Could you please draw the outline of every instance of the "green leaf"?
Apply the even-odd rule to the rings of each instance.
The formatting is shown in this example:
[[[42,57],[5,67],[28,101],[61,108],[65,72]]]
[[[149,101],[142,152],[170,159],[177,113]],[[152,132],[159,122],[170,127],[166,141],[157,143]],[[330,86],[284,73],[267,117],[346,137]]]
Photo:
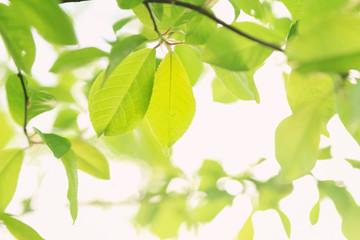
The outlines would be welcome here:
[[[108,54],[95,47],[87,47],[89,48],[78,49],[62,53],[52,66],[50,70],[51,72],[56,73],[73,69],[83,66],[101,57],[105,57],[109,55]]]
[[[319,149],[318,158],[318,160],[321,160],[332,159],[331,150],[331,146],[330,146],[323,148]]]
[[[300,71],[312,71],[333,72],[344,73],[351,69],[360,69],[360,46],[356,43],[360,41],[360,36],[358,33],[360,30],[360,16],[356,14],[335,14],[337,15],[324,16],[314,19],[307,25],[305,29],[299,29],[302,31],[292,38],[287,47],[286,52],[289,60],[293,67],[297,68]]]
[[[135,16],[131,16],[129,17],[123,18],[118,21],[113,25],[113,29],[114,33],[115,33],[120,30],[128,23],[136,19],[136,17]]]
[[[79,112],[75,110],[68,108],[66,109],[64,109],[59,112],[56,119],[55,120],[53,127],[57,129],[58,130],[73,129],[77,129],[77,118],[79,114]]]
[[[240,72],[230,71],[226,69],[220,67],[212,66],[217,76],[222,82],[225,87],[236,97],[241,100],[254,100],[258,103],[260,102],[260,98],[253,78],[254,71]]]
[[[75,140],[71,142],[71,147],[76,156],[77,168],[91,175],[100,179],[104,179],[105,180],[110,179],[109,165],[105,157],[99,150],[88,143],[84,141],[79,140]]]
[[[104,73],[97,78],[91,89],[89,96],[89,106],[90,118],[97,135],[101,136],[103,133],[108,136],[112,136],[124,134],[134,129],[138,125],[144,117],[148,107],[151,95],[153,83],[153,78],[155,70],[155,49],[143,49],[127,57],[112,73],[104,84]]]
[[[70,150],[71,146],[71,142],[67,139],[58,135],[54,134],[45,134],[43,133],[39,130],[35,128],[34,127],[34,131],[41,137],[44,142],[50,149],[53,153],[56,158],[60,158],[64,156]]]
[[[320,210],[320,201],[318,201],[313,207],[310,212],[310,216],[309,214],[311,224],[314,225],[318,222]]]
[[[276,158],[281,167],[280,175],[284,181],[290,181],[301,177],[310,172],[310,171],[315,165],[317,159],[320,140],[321,122],[318,111],[318,103],[315,102],[307,107],[295,112],[290,116],[282,121],[278,126],[275,133],[275,152]]]
[[[149,107],[147,114],[147,119],[152,130],[152,131],[162,147],[165,153],[167,153],[169,148],[184,134],[190,125],[195,114],[195,101],[191,86],[185,70],[176,54],[169,52],[161,63],[155,75],[154,85]]]
[[[281,0],[287,8],[291,14],[292,18],[294,22],[298,20],[301,17],[303,9],[304,4],[304,0]]]
[[[24,121],[25,107],[25,102],[23,89],[20,78],[16,75],[11,75],[8,79],[6,85],[7,98],[10,112],[12,117],[19,125],[23,125]],[[42,113],[53,109],[56,104],[56,100],[54,96],[48,93],[31,89],[28,87],[28,83],[27,78],[23,76],[25,86],[29,100],[27,120],[29,122],[33,118],[38,115]]]
[[[353,168],[355,168],[360,169],[360,161],[351,159],[345,159],[347,162],[351,164]]]
[[[76,218],[77,218],[78,208],[77,193],[78,195],[78,183],[77,166],[77,162],[76,157],[73,151],[69,150],[66,154],[61,157],[62,162],[65,168],[67,177],[68,179],[68,190],[67,197],[70,203],[70,210],[73,221],[75,222]]]
[[[13,131],[11,126],[9,124],[7,117],[4,113],[0,112],[0,122],[1,130],[0,145],[0,149],[4,148],[6,145],[11,139],[14,135],[14,131]]]
[[[185,42],[188,44],[205,44],[209,38],[217,29],[217,25],[214,21],[203,15],[199,14],[197,14],[190,22],[188,25],[185,35]]]
[[[229,0],[229,1],[232,5],[234,9],[235,16],[234,21],[237,21],[235,20],[239,17],[240,13],[240,9],[241,10],[239,2],[241,1],[238,0]]]
[[[70,18],[59,6],[57,0],[49,0],[45,1],[41,0],[11,0],[10,2],[14,5],[19,15],[20,15],[41,34],[43,38],[50,42],[63,45],[72,45],[77,44],[77,40],[73,26]]]
[[[104,78],[106,80],[111,74],[118,65],[136,48],[147,40],[146,39],[145,37],[141,35],[132,35],[127,37],[122,38],[115,43],[112,48],[110,54],[109,66],[107,67]]]
[[[35,46],[31,31],[30,30],[23,20],[22,16],[16,13],[15,9],[11,6],[7,6],[0,3],[0,34],[4,42],[7,49],[14,61],[17,67],[25,72],[30,75],[32,66],[35,59]]]
[[[200,76],[203,71],[203,64],[199,56],[195,51],[194,49],[189,46],[185,45],[179,45],[175,47],[175,52],[179,58],[183,65],[188,76],[190,82],[193,87],[197,82],[198,81]]]
[[[261,66],[265,60],[269,57],[273,50],[267,47],[261,45],[253,41],[239,35],[223,27],[221,27],[213,34],[207,42],[204,50],[201,55],[203,61],[234,71],[246,71]],[[268,29],[258,24],[251,22],[241,22],[239,23],[234,23],[233,26],[248,34],[268,42],[280,45],[281,41],[284,40],[282,35],[276,31]]]
[[[144,1],[145,0],[117,0],[118,6],[123,9],[130,9],[135,7]]]
[[[252,220],[252,213],[244,224],[242,228],[238,234],[236,238],[236,240],[253,240],[254,236],[254,230]]]
[[[186,197],[181,195],[177,195],[173,196],[164,196],[159,203],[149,203],[148,200],[142,203],[138,213],[136,219],[141,225],[145,226],[151,223],[150,228],[151,232],[156,235],[163,239],[171,238],[176,236],[180,225],[187,219],[186,212]]]
[[[333,79],[330,75],[323,73],[319,73],[303,74],[293,70],[289,77],[286,81],[286,88],[287,98],[292,112],[295,112],[310,105],[315,102],[321,102],[317,110],[322,122],[322,131],[325,135],[329,136],[329,135],[326,129],[326,126],[331,117],[335,114],[334,97],[333,89],[334,83]]]
[[[241,10],[245,12],[247,14],[254,17],[259,19],[262,17],[263,13],[262,5],[261,4],[259,0],[233,0],[238,2],[237,4],[239,5]]]
[[[291,223],[287,216],[287,215],[284,214],[281,210],[277,209],[276,209],[280,217],[282,223],[284,227],[286,233],[288,237],[289,238],[290,238],[291,232]]]
[[[229,103],[233,103],[238,101],[239,99],[235,96],[226,88],[221,80],[217,77],[215,77],[212,82],[212,92],[213,100],[214,102],[225,103],[225,104]]]
[[[15,192],[20,171],[23,160],[24,154],[23,150],[19,149],[8,149],[0,151],[0,212],[4,211],[10,202]]]
[[[352,84],[349,80],[345,80],[345,82],[336,87],[335,96],[335,103],[337,112],[341,121],[347,130],[357,142],[360,145],[360,121],[359,123],[360,111],[359,105],[360,97],[360,81],[358,80],[356,84]]]
[[[227,176],[221,165],[217,162],[213,160],[204,160],[204,161],[198,173],[201,180],[200,181],[199,190],[202,191],[206,192],[212,189],[216,188],[217,190],[216,183],[221,177],[223,177]]]
[[[232,203],[233,197],[222,191],[219,191],[219,195],[218,196],[214,198],[213,196],[210,198],[207,197],[201,201],[200,202],[198,206],[194,209],[192,214],[195,222],[209,222],[213,220],[224,208]]]
[[[6,227],[13,236],[18,240],[44,240],[34,229],[22,222],[14,218],[8,214],[2,213],[0,213],[0,220],[2,220]]]
[[[357,240],[360,234],[360,230],[359,226],[360,222],[360,208],[355,201],[351,194],[347,191],[345,187],[338,187],[335,182],[331,181],[326,181],[322,182],[319,182],[318,185],[321,192],[326,196],[330,197],[334,203],[336,208],[342,219],[342,231],[347,240]]]
[[[108,147],[115,155],[128,160],[129,158],[138,160],[139,159],[143,160],[149,163],[152,167],[159,166],[167,168],[171,165],[169,160],[169,156],[166,156],[163,152],[161,148],[145,121],[132,132],[125,135],[120,136],[116,137],[103,137],[102,139]]]

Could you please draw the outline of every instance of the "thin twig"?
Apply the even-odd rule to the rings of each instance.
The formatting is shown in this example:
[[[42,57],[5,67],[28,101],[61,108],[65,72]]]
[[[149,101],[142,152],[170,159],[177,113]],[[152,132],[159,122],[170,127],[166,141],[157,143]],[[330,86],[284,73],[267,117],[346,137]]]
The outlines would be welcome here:
[[[77,2],[81,2],[90,1],[88,0],[59,0],[60,3],[64,3]]]
[[[144,3],[146,5],[149,3],[157,3],[170,4],[184,7],[195,11],[207,17],[221,25],[226,28],[242,36],[258,43],[262,45],[273,49],[281,52],[285,51],[278,46],[274,44],[266,42],[262,40],[248,34],[226,23],[205,9],[199,6],[198,6],[188,3],[175,0],[145,0]]]
[[[29,140],[29,136],[27,130],[27,129],[28,111],[29,99],[26,88],[25,83],[23,76],[20,69],[19,71],[18,69],[18,73],[17,75],[19,78],[21,82],[23,92],[24,96],[24,104],[25,102],[24,111],[24,118],[23,127],[23,131],[28,140]]]

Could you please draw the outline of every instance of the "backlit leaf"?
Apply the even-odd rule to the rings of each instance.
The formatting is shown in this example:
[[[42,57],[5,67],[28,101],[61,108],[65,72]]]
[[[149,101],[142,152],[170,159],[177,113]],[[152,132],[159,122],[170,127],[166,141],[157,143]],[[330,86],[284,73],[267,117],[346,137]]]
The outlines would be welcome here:
[[[69,140],[65,138],[55,134],[45,134],[43,133],[39,130],[35,128],[34,127],[35,132],[41,137],[44,142],[50,149],[53,153],[56,158],[60,158],[64,156],[70,150],[71,146],[71,144]]]
[[[360,110],[359,106],[360,96],[360,80],[355,84],[350,83],[347,79],[345,82],[340,84],[337,88],[335,92],[335,99],[336,109],[338,113],[339,117],[341,121],[344,125],[347,130],[360,145],[360,124],[359,120],[360,116]]]
[[[188,25],[185,35],[185,39],[186,43],[191,44],[205,44],[211,35],[216,31],[217,27],[216,23],[212,20],[205,16],[200,14],[199,14],[194,17]]]
[[[184,45],[179,45],[175,47],[175,52],[181,61],[185,69],[190,82],[193,87],[197,82],[203,70],[203,64],[199,56],[190,46]]]
[[[77,40],[74,29],[72,25],[72,21],[68,15],[60,8],[56,0],[49,0],[45,1],[41,0],[11,0],[11,2],[17,10],[20,15],[42,35],[47,41],[58,44],[65,45],[72,45],[77,44]]]
[[[140,3],[144,1],[142,0],[117,0],[118,6],[123,9],[130,9],[135,7],[140,4]]]
[[[11,127],[8,121],[7,117],[4,113],[0,112],[0,122],[1,130],[0,145],[0,149],[4,148],[11,138],[13,137],[14,133],[14,132]]]
[[[355,168],[360,169],[360,161],[351,159],[345,159],[347,162],[351,164],[353,168]]]
[[[330,146],[323,148],[319,149],[318,158],[318,160],[323,160],[330,159],[332,158],[331,151],[331,146]]]
[[[275,133],[275,152],[276,158],[281,167],[280,175],[284,181],[290,181],[301,177],[310,172],[310,171],[315,165],[318,154],[318,149],[320,141],[321,123],[318,112],[318,107],[315,101],[314,104],[295,112],[295,113],[282,121],[278,126]]]
[[[254,100],[258,103],[260,102],[260,98],[253,78],[253,71],[241,72],[231,71],[224,68],[213,66],[213,68],[217,76],[222,82],[225,87],[235,96],[239,99],[244,100]]]
[[[286,233],[288,237],[289,238],[290,238],[291,232],[291,223],[289,219],[281,210],[277,209],[277,211],[280,217],[282,223],[284,227]]]
[[[210,198],[204,198],[203,201],[200,201],[199,205],[194,209],[192,215],[193,213],[194,220],[197,222],[209,222],[213,220],[224,208],[232,203],[233,197],[229,195],[225,192],[223,191],[219,191],[219,196]]]
[[[214,102],[225,103],[233,103],[238,101],[239,99],[232,94],[224,85],[221,80],[217,77],[215,77],[212,82],[212,92],[213,100]]]
[[[309,214],[311,224],[314,225],[318,222],[320,210],[320,201],[318,201],[313,207],[310,212],[310,216]]]
[[[85,65],[101,57],[109,56],[108,55],[108,54],[94,47],[87,47],[89,48],[78,49],[62,53],[53,65],[50,70],[51,72],[56,73],[63,71],[68,70],[74,69]]]
[[[155,70],[155,50],[151,49],[144,49],[134,53],[123,60],[104,83],[104,72],[97,78],[91,89],[89,96],[89,106],[90,118],[94,128],[98,136],[104,135],[113,136],[124,134],[134,129],[138,126],[144,117],[148,107],[151,95],[153,83],[153,78]]]
[[[259,19],[262,17],[263,13],[262,7],[260,1],[258,0],[235,0],[237,1],[239,6],[240,6],[240,9],[249,15]]]
[[[33,63],[35,59],[35,46],[31,31],[24,21],[22,17],[16,11],[12,6],[7,6],[0,3],[0,35],[2,38],[8,51],[13,59],[17,67],[27,73],[31,75],[31,70]]]
[[[69,150],[65,155],[63,155],[61,159],[66,171],[66,173],[68,180],[68,190],[67,197],[70,203],[70,210],[73,221],[75,222],[75,221],[77,217],[78,209],[78,202],[77,198],[78,190],[78,183],[77,166],[76,157],[73,151]]]
[[[8,214],[2,213],[0,213],[0,220],[2,220],[6,227],[13,236],[18,240],[44,240],[34,229],[22,222],[14,218]]]
[[[123,18],[116,22],[113,26],[113,30],[115,33],[120,30],[128,23],[136,19],[136,17],[135,16],[131,16],[129,17]]]
[[[254,236],[254,229],[252,221],[252,213],[244,224],[242,228],[238,234],[236,238],[236,240],[253,240]]]
[[[301,17],[303,9],[304,4],[304,0],[281,0],[287,8],[291,14],[293,21],[296,21]]]
[[[22,164],[23,160],[24,154],[23,150],[19,149],[8,149],[0,151],[0,212],[4,211],[10,202],[15,192],[17,185],[18,178]]]
[[[78,140],[74,140],[71,145],[71,147],[76,156],[77,168],[91,175],[100,179],[104,179],[105,180],[110,179],[109,165],[104,155],[97,149],[95,147],[84,141]]]
[[[190,125],[195,114],[195,101],[190,83],[185,70],[181,62],[175,53],[168,53],[160,65],[155,75],[154,85],[149,107],[147,114],[147,119],[152,130],[155,136],[163,148],[164,152],[167,153],[169,148],[184,134]]]
[[[246,71],[262,65],[265,60],[269,57],[273,50],[237,34],[223,27],[221,27],[213,34],[207,42],[204,50],[201,55],[203,61],[234,71]],[[253,36],[268,42],[280,45],[281,41],[284,41],[282,34],[264,27],[258,24],[251,22],[241,22],[237,23],[234,23],[233,26]]]
[[[147,40],[144,36],[140,35],[130,35],[132,36],[125,37],[118,40],[113,46],[110,53],[109,64],[109,65],[106,70],[104,78],[107,79],[117,66],[136,48]]]

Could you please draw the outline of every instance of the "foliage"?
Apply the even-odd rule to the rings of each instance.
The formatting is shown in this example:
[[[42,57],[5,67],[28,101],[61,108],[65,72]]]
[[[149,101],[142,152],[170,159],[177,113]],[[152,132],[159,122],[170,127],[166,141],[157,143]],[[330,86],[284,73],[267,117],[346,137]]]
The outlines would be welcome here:
[[[176,237],[181,226],[185,225],[191,230],[211,221],[239,195],[247,195],[247,185],[252,184],[257,192],[250,214],[234,239],[254,239],[253,217],[256,212],[272,209],[277,212],[289,239],[291,235],[291,222],[280,206],[280,200],[292,193],[294,180],[311,174],[318,160],[331,159],[331,147],[320,148],[321,137],[330,137],[327,127],[329,121],[336,113],[350,135],[360,144],[360,82],[350,74],[360,69],[360,2],[355,0],[331,1],[317,0],[229,0],[235,14],[234,23],[228,24],[215,16],[212,10],[217,0],[116,0],[118,7],[132,14],[120,19],[112,26],[117,37],[115,42],[108,42],[111,49],[109,53],[94,47],[79,47],[73,21],[61,5],[66,2],[80,2],[84,1],[28,0],[10,0],[8,4],[0,4],[0,35],[10,57],[9,64],[0,67],[6,73],[2,82],[6,95],[8,110],[0,112],[1,135],[0,142],[0,221],[17,240],[43,239],[36,231],[8,212],[7,208],[14,195],[23,161],[32,156],[27,152],[38,145],[45,145],[54,156],[63,163],[68,181],[68,197],[71,216],[75,224],[78,213],[78,169],[101,180],[110,180],[111,154],[146,165],[152,173],[149,185],[141,190],[137,201],[140,205],[133,224],[147,230],[163,239]],[[262,181],[256,178],[251,170],[237,174],[229,174],[218,161],[206,159],[198,171],[191,177],[172,163],[172,149],[189,128],[196,113],[196,104],[193,89],[208,65],[216,75],[211,84],[214,101],[226,104],[243,101],[261,102],[253,76],[274,52],[284,55],[292,72],[284,73],[284,84],[288,103],[292,113],[279,123],[275,133],[275,157],[281,169],[278,174]],[[322,200],[328,198],[333,201],[342,219],[342,230],[347,239],[359,239],[360,208],[347,190],[333,181],[325,181],[312,176],[318,185],[319,199],[309,213],[309,220],[313,225],[318,222]],[[57,86],[49,86],[42,83],[32,74],[36,48],[33,36],[35,31],[60,54],[49,71],[58,78]],[[51,133],[42,133],[43,126],[28,127],[40,115],[52,114],[55,110],[56,116]],[[77,125],[77,118],[85,113],[89,116],[94,131],[89,135]],[[232,181],[244,187],[244,191],[233,195],[219,183]],[[141,21],[139,33],[125,34],[123,28],[135,20]],[[291,18],[276,16],[276,4],[283,4],[288,10]],[[189,186],[181,191],[172,191],[170,185],[177,180],[185,181]],[[26,146],[9,147],[9,141],[26,136]],[[92,75],[92,80],[79,79],[75,72],[84,68]],[[82,109],[77,100],[80,96],[88,101],[88,109]],[[72,92],[79,81],[86,86],[75,96]],[[353,168],[359,168],[359,161],[347,159]],[[164,46],[168,52],[163,56],[158,52],[159,46]],[[9,116],[23,132],[19,133],[9,120]],[[105,69],[98,63],[105,59],[108,63]],[[253,21],[237,20],[245,15]],[[193,196],[201,196],[195,202]],[[262,160],[253,166],[262,165]]]

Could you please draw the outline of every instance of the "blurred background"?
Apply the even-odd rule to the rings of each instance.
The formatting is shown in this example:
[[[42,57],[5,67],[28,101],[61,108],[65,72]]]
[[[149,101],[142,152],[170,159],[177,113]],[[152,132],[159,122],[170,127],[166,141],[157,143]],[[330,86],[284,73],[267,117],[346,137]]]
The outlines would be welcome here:
[[[73,98],[76,104],[65,104],[59,109],[71,109],[80,113],[75,119],[78,129],[84,138],[90,138],[92,143],[103,151],[110,163],[111,179],[107,181],[96,179],[79,171],[79,214],[74,226],[68,209],[66,176],[60,161],[56,159],[41,145],[29,149],[20,174],[17,191],[7,211],[36,229],[47,240],[74,239],[103,240],[128,239],[158,239],[147,226],[141,226],[138,213],[145,204],[144,195],[146,191],[159,191],[167,177],[180,169],[182,173],[180,177],[173,178],[165,191],[169,196],[173,193],[193,194],[188,198],[196,205],[203,197],[196,189],[202,174],[199,170],[204,164],[204,160],[218,162],[228,176],[246,175],[249,171],[257,181],[265,181],[276,175],[280,169],[275,159],[274,149],[274,133],[279,122],[291,113],[285,95],[283,72],[289,72],[290,68],[286,64],[285,56],[280,53],[274,53],[254,76],[260,97],[260,103],[240,101],[228,104],[214,102],[211,84],[214,74],[208,65],[193,89],[197,105],[195,118],[186,134],[174,145],[170,161],[162,153],[145,125],[141,126],[135,133],[117,138],[96,138],[88,116],[86,92],[95,76],[107,66],[107,61],[103,59],[67,74],[57,76],[49,71],[60,51],[47,43],[34,30],[34,36],[37,48],[32,77],[47,87],[59,86],[62,81],[73,82],[69,98]],[[341,230],[341,219],[332,201],[326,199],[322,201],[319,222],[314,226],[309,223],[309,212],[320,197],[313,176],[306,176],[295,181],[292,193],[280,201],[280,209],[288,216],[292,226],[291,239],[297,240],[310,239],[344,240]],[[136,19],[114,34],[112,26],[119,19],[132,15],[132,11],[123,11],[118,8],[115,0],[93,0],[88,2],[61,4],[62,8],[73,18],[79,44],[76,48],[93,47],[109,52],[111,47],[110,42],[115,41],[117,37],[127,33],[140,33],[142,24]],[[250,184],[246,185],[229,177],[224,177],[217,181],[218,188],[233,196],[230,201],[211,222],[203,222],[196,228],[181,224],[178,239],[233,239],[242,227],[252,211],[252,203],[259,197],[256,188]],[[319,161],[311,173],[319,180],[331,179],[343,182],[356,201],[360,204],[360,190],[357,185],[360,180],[360,172],[343,159],[360,159],[359,147],[343,126],[336,115],[329,123],[330,139],[322,136],[321,147],[331,146],[332,159]],[[277,240],[288,239],[280,218],[275,210],[256,211],[253,218],[256,240]],[[8,71],[16,69],[11,61],[2,42],[0,42],[0,112],[7,113],[7,106],[4,85]],[[60,110],[56,108],[35,118],[29,124],[29,129],[33,126],[40,127],[43,132],[51,132]],[[169,218],[177,218],[177,210],[172,210],[168,202],[151,197],[151,201],[160,201],[163,213],[153,220],[157,228],[171,228],[168,224]],[[218,17],[229,23],[234,19],[233,9],[228,1],[220,0],[213,9]],[[17,134],[6,147],[26,146],[26,139],[22,135],[21,128],[13,123],[8,115],[2,114],[6,122]],[[281,2],[272,2],[278,17],[290,16]],[[0,239],[9,240],[13,237],[0,224]],[[157,51],[158,58],[164,57],[167,51],[164,46]],[[241,14],[239,20],[254,20],[245,14]],[[64,133],[70,135],[75,134],[70,131]],[[170,203],[177,204],[175,199]]]

